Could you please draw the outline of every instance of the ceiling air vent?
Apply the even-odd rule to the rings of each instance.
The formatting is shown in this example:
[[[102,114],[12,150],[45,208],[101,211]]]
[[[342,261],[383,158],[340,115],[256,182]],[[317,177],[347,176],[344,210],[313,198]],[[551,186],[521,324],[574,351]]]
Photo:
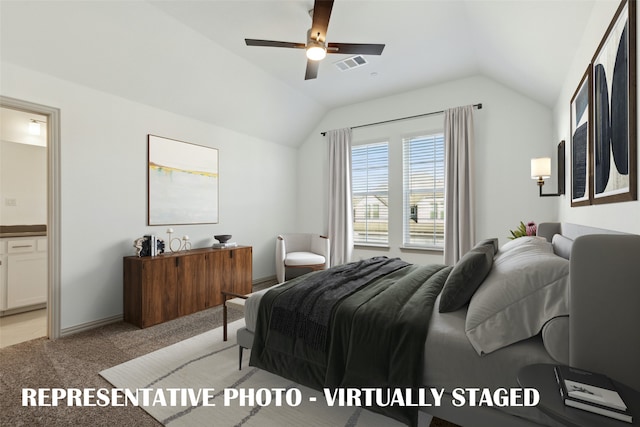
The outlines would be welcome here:
[[[336,67],[342,71],[346,71],[352,69],[360,67],[367,64],[366,60],[362,55],[357,55],[348,58],[341,61],[335,62]]]

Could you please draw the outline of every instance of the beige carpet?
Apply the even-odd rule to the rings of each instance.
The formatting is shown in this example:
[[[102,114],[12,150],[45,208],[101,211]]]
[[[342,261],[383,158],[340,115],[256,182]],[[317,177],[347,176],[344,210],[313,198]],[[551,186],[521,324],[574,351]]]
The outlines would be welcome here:
[[[98,388],[103,387],[111,388],[111,384],[100,376],[99,372],[206,332],[222,324],[221,307],[217,307],[159,325],[143,329],[121,322],[79,333],[53,341],[43,338],[22,343],[0,349],[0,426],[44,426],[48,427],[85,426],[140,426],[157,427],[162,425],[140,407],[70,407],[62,405],[57,407],[25,407],[21,405],[21,393],[23,388],[56,387]],[[457,427],[442,420],[433,418],[430,427]],[[231,320],[239,319],[243,314],[229,309]]]
[[[238,370],[238,349],[234,341],[224,342],[219,328],[103,371],[99,373],[116,387],[129,389],[152,388],[152,396],[160,388],[168,398],[170,389],[191,389],[197,392],[200,388],[214,388],[213,397],[207,401],[217,406],[204,406],[188,400],[184,406],[177,402],[175,406],[150,405],[143,408],[163,425],[174,427],[205,425],[211,420],[216,420],[216,426],[234,426],[238,425],[268,427],[293,426],[318,426],[400,427],[404,425],[397,421],[358,407],[330,407],[321,393],[264,371],[248,366],[249,352],[245,352],[242,371]],[[267,405],[248,402],[244,405],[239,404],[239,398],[224,402],[224,390],[252,390],[285,388],[293,388],[300,391],[301,403],[297,406],[290,406],[285,403],[280,406],[273,400]],[[244,325],[244,321],[240,320],[230,325],[230,337],[234,337],[236,328]],[[270,393],[267,397],[263,393],[262,398],[275,399]],[[425,426],[429,420],[424,420]]]
[[[221,307],[217,307],[159,325],[144,329],[120,322],[79,333],[53,341],[43,338],[22,343],[0,349],[0,426],[44,426],[48,427],[89,426],[132,426],[159,427],[159,423],[139,407],[71,407],[64,405],[53,407],[21,406],[22,388],[89,388],[112,387],[98,373],[103,370],[208,331],[222,324]],[[229,309],[232,320],[240,319],[241,313]]]

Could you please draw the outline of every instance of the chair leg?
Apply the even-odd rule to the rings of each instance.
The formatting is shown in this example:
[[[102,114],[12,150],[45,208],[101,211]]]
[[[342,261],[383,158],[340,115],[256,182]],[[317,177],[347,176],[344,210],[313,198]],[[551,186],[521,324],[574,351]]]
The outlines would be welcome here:
[[[242,364],[243,348],[242,346],[239,346],[239,370],[243,369],[242,368]]]

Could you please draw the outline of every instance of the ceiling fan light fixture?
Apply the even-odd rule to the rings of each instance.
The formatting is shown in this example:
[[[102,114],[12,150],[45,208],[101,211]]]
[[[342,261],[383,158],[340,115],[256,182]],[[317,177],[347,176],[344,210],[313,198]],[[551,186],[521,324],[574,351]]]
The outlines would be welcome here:
[[[326,47],[325,42],[321,38],[319,32],[314,38],[311,33],[312,29],[309,29],[307,33],[306,55],[309,60],[318,61],[324,59],[326,56]]]
[[[316,40],[310,39],[307,43],[307,58],[313,61],[319,61],[324,58],[327,54],[327,49],[323,42]]]
[[[307,32],[306,43],[298,43],[282,41],[251,39],[245,38],[245,42],[247,46],[257,46],[282,48],[305,49],[307,60],[306,72],[304,76],[305,80],[311,80],[317,77],[319,66],[319,62],[325,58],[327,53],[347,55],[357,55],[353,58],[361,58],[362,64],[358,62],[358,66],[367,63],[361,55],[381,55],[385,45],[381,44],[349,43],[326,43],[327,30],[331,14],[333,8],[334,0],[314,0],[314,4],[313,8],[309,13],[312,21],[311,26]]]
[[[307,58],[311,60],[318,61],[324,59],[326,56],[326,48],[323,47],[325,46],[320,46],[319,42],[318,45],[308,45],[306,49],[306,54]]]

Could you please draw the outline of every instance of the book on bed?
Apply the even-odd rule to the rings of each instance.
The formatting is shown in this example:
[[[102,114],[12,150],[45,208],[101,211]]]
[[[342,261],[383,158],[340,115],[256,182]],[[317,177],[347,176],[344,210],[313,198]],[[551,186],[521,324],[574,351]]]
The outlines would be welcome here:
[[[554,368],[557,381],[560,386],[560,392],[565,405],[595,413],[631,423],[632,421],[632,416],[627,407],[610,378],[604,375],[557,364]]]

